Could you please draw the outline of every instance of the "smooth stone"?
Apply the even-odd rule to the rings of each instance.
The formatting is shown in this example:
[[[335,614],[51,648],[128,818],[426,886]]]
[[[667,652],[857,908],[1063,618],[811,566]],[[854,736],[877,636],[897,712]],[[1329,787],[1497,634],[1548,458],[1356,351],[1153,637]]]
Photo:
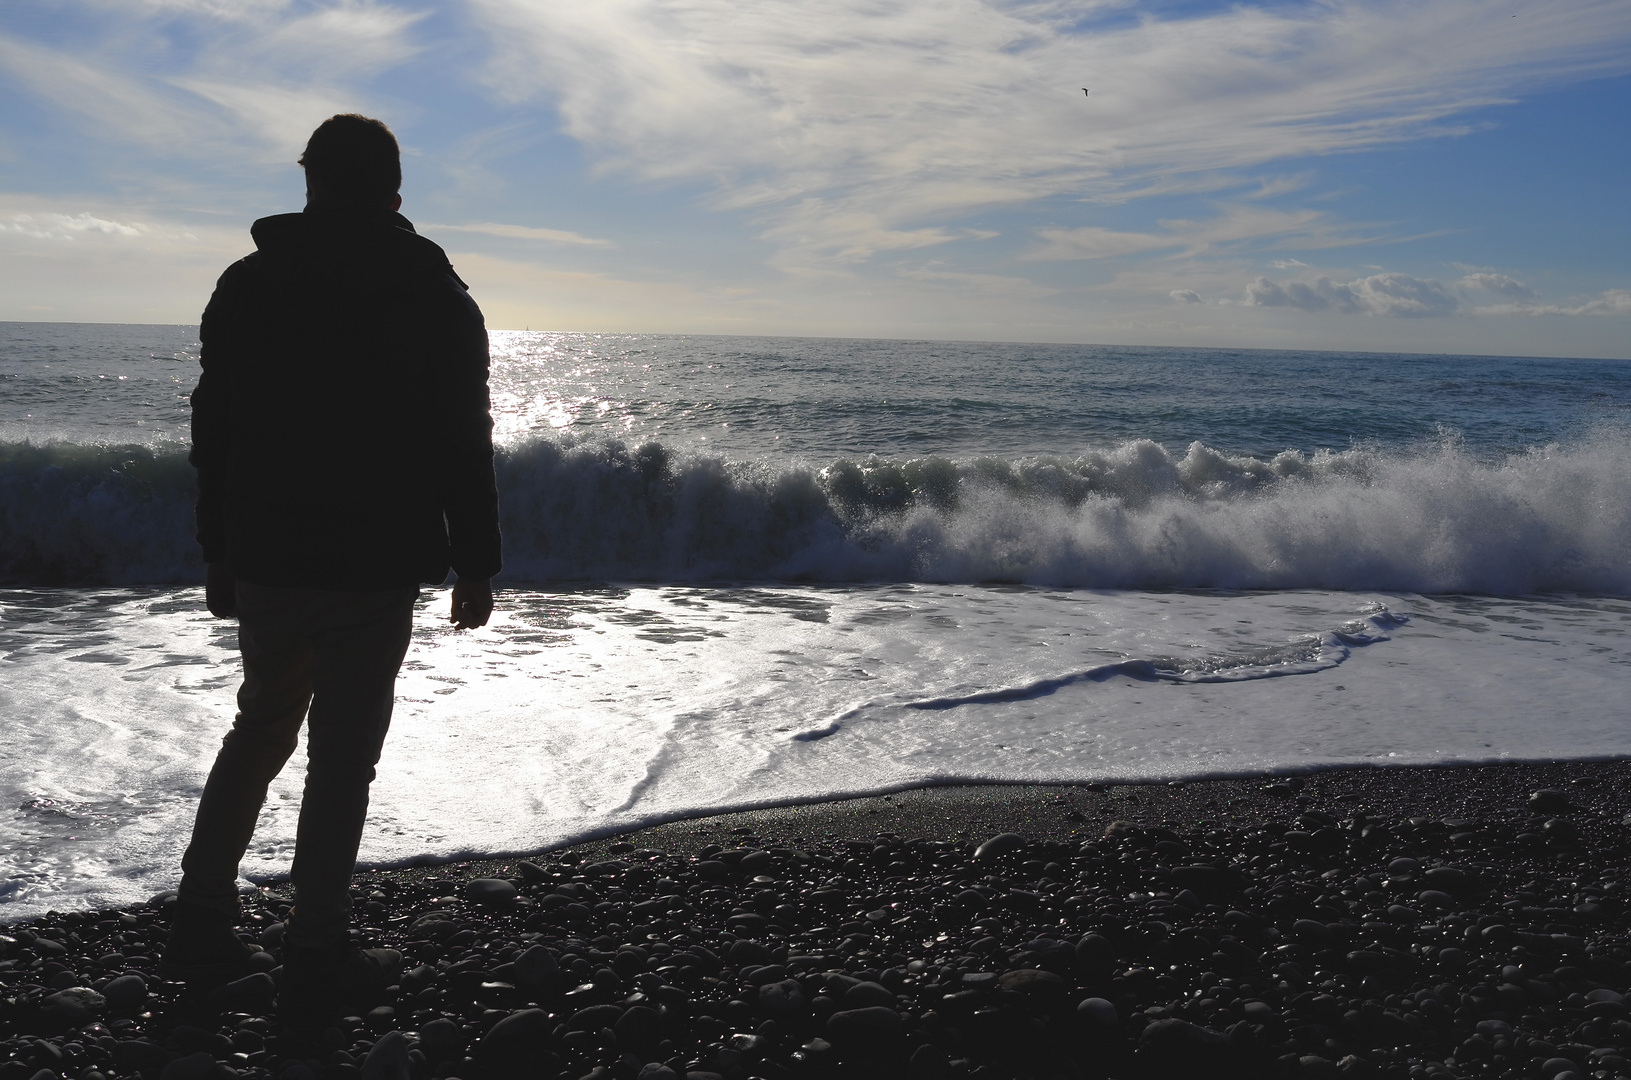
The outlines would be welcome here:
[[[408,939],[427,939],[440,942],[446,941],[460,930],[458,924],[438,914],[430,914],[417,919],[410,927],[407,935]]]
[[[1119,1016],[1115,1007],[1109,1000],[1099,997],[1092,997],[1082,1000],[1077,1007],[1077,1014],[1080,1019],[1093,1026],[1102,1029],[1114,1028],[1119,1022]]]
[[[1017,969],[1002,974],[997,982],[1005,990],[1017,992],[1030,997],[1039,997],[1063,994],[1066,988],[1065,980],[1054,972],[1038,969]]]
[[[1013,833],[1000,833],[984,841],[975,851],[974,859],[980,861],[1000,858],[1020,850],[1026,846],[1027,841],[1023,836]]]
[[[1387,866],[1387,871],[1390,877],[1396,880],[1408,880],[1416,875],[1420,869],[1420,864],[1418,860],[1408,857],[1399,857],[1390,861]]]
[[[761,1009],[772,1017],[783,1018],[801,1015],[809,1005],[800,982],[793,979],[786,979],[765,984],[758,988],[758,999]],[[893,1003],[893,994],[890,999]]]
[[[419,1032],[420,1045],[425,1055],[433,1060],[457,1056],[462,1053],[465,1044],[463,1034],[459,1026],[443,1016],[422,1025]]]
[[[130,973],[130,976],[120,976],[103,986],[103,997],[108,999],[108,1008],[135,1008],[147,999],[147,979]]]
[[[78,1027],[88,1022],[105,1009],[107,1001],[103,995],[87,987],[80,986],[63,989],[46,996],[41,1002],[43,1013],[48,1021],[64,1027]]]
[[[524,1009],[509,1014],[498,1021],[480,1040],[477,1058],[484,1063],[484,1068],[500,1070],[535,1060],[549,1050],[551,1026],[548,1014],[540,1009]]]
[[[200,1051],[171,1061],[159,1073],[159,1080],[216,1080],[221,1074],[216,1061],[209,1052]]]
[[[230,1011],[254,1013],[270,1009],[276,996],[277,988],[271,976],[264,972],[257,972],[218,987],[210,995],[215,1003]]]
[[[662,1022],[660,1014],[654,1009],[646,1006],[635,1006],[627,1009],[611,1026],[617,1037],[618,1045],[639,1050],[654,1050],[662,1036]]]
[[[1532,792],[1527,801],[1527,805],[1530,810],[1542,814],[1569,813],[1573,808],[1567,792],[1555,789],[1543,789]]]
[[[838,1041],[852,1041],[896,1035],[901,1031],[903,1022],[899,1013],[887,1007],[866,1007],[836,1011],[829,1019],[826,1026],[829,1034]]]
[[[870,1007],[896,1008],[898,1004],[894,993],[877,982],[861,982],[848,988],[842,999],[843,1006],[848,1009],[858,1009]]]
[[[638,1080],[677,1080],[677,1075],[672,1068],[662,1063],[652,1062],[644,1065],[637,1075]]]
[[[931,1043],[926,1043],[915,1050],[908,1062],[907,1075],[908,1080],[947,1080],[951,1075],[950,1062],[945,1052]]]
[[[468,881],[465,890],[465,899],[475,903],[490,906],[500,906],[513,903],[518,898],[518,891],[514,883],[507,879],[499,878],[478,878]]]
[[[361,1069],[363,1080],[410,1080],[412,1064],[406,1037],[399,1030],[391,1030],[379,1038],[365,1056]]]
[[[541,945],[533,945],[523,952],[515,961],[516,978],[525,985],[538,986],[554,980],[560,972],[557,960],[550,950]]]

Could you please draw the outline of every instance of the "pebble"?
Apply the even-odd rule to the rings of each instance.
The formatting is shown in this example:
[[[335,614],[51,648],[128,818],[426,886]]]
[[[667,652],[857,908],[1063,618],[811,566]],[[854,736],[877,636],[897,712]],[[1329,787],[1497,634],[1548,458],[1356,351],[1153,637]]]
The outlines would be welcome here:
[[[1073,1061],[1099,1061],[1106,1076],[1369,1077],[1377,1080],[1631,1077],[1621,1047],[1631,1044],[1631,916],[1619,819],[1538,805],[1531,816],[1388,817],[1314,799],[1314,782],[1248,816],[1181,827],[1119,821],[1102,836],[1036,841],[1011,832],[950,842],[887,836],[784,844],[748,833],[695,859],[627,848],[599,863],[551,854],[472,880],[451,866],[417,878],[398,872],[366,876],[375,945],[399,948],[410,958],[399,987],[339,1022],[310,1056],[295,1056],[277,1031],[270,974],[253,974],[207,1001],[141,975],[162,944],[166,908],[38,919],[0,935],[0,997],[16,1004],[0,1016],[13,1060],[63,1073],[63,1046],[77,1046],[71,1075],[183,1075],[196,1063],[262,1080],[341,1076],[498,1078],[519,1067],[542,1079],[849,1076],[857,1059],[909,1080],[990,1080],[1075,1075]],[[287,903],[250,896],[251,931],[274,954]],[[50,998],[84,991],[83,1015],[52,1032]]]

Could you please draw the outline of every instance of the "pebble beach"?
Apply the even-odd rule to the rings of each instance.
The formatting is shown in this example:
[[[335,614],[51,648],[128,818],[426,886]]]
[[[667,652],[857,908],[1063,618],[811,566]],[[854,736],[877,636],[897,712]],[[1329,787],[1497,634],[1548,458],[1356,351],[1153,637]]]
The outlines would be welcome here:
[[[809,1077],[979,1078],[989,1080],[1182,1077],[1631,1078],[1631,913],[1625,904],[1631,761],[1348,770],[1177,784],[944,787],[679,821],[574,847],[506,859],[369,870],[356,875],[354,920],[361,943],[403,951],[401,982],[320,1033],[282,1031],[276,1009],[278,946],[289,890],[275,880],[246,895],[243,932],[263,948],[256,973],[207,995],[162,980],[159,969],[172,895],[115,911],[57,913],[0,928],[0,1080],[369,1077],[690,1080]]]

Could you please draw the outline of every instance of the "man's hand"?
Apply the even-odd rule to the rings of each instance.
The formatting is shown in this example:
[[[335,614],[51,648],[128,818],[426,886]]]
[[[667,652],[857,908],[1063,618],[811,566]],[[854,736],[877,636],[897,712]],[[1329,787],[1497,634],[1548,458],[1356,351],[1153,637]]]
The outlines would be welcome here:
[[[234,576],[224,563],[208,563],[206,569],[206,582],[205,591],[206,605],[210,613],[219,618],[233,618],[236,614],[236,582]]]
[[[493,609],[493,598],[489,579],[461,579],[455,583],[452,592],[450,620],[457,629],[469,629],[484,626],[488,621]]]

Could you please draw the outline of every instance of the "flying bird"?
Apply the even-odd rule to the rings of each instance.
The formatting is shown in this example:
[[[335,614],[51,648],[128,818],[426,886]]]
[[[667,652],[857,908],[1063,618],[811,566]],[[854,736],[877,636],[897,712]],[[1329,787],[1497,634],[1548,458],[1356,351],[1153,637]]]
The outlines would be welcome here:
[[[1084,94],[1090,96],[1090,92],[1089,88],[1083,88]]]

